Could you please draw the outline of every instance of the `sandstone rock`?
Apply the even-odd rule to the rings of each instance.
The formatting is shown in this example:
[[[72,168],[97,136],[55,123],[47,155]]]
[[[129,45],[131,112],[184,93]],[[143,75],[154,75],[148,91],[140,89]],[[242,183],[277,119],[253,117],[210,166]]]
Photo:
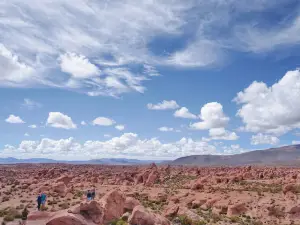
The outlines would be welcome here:
[[[168,217],[172,217],[176,216],[179,209],[179,205],[177,204],[169,204],[166,208],[163,214],[164,216]]]
[[[61,196],[65,196],[67,188],[65,184],[63,183],[65,182],[60,182],[55,184],[54,183],[53,190],[53,191],[61,195]]]
[[[148,186],[153,186],[159,177],[159,174],[157,170],[153,170],[149,175],[146,181],[145,185]]]
[[[68,176],[64,176],[64,175],[60,177],[55,181],[58,183],[63,182],[66,186],[72,181],[73,177]]]
[[[246,209],[245,203],[238,203],[236,204],[228,207],[227,217],[228,216],[237,216],[242,214],[246,212],[247,212],[247,207]]]
[[[154,213],[147,210],[142,206],[136,206],[133,211],[131,216],[129,217],[128,221],[130,225],[170,225],[170,222],[165,218],[159,215]]]
[[[103,222],[106,223],[113,220],[114,219],[118,218],[123,215],[125,206],[125,197],[121,193],[116,190],[113,190],[101,198],[100,203],[103,209]]]
[[[136,199],[132,197],[127,197],[125,201],[124,208],[125,211],[129,211],[131,212],[136,206],[140,205],[140,202]]]
[[[88,224],[84,219],[77,217],[76,216],[72,214],[65,213],[63,214],[59,214],[50,219],[46,224],[47,225],[88,225]]]
[[[179,207],[179,209],[177,213],[177,214],[181,216],[185,216],[189,219],[193,221],[198,221],[204,219],[197,214],[192,211],[186,207]]]
[[[286,194],[288,192],[297,193],[297,189],[298,189],[297,185],[293,184],[288,184],[284,186],[283,189],[283,193]]]
[[[27,220],[30,221],[34,221],[43,219],[47,219],[51,217],[52,215],[53,217],[53,213],[44,211],[36,211],[34,212],[30,212],[27,217]]]

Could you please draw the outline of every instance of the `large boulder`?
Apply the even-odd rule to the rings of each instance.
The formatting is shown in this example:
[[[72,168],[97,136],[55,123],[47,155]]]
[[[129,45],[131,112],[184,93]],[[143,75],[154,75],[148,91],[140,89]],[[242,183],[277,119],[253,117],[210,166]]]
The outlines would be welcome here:
[[[100,203],[103,209],[103,222],[106,223],[122,216],[124,212],[125,204],[125,198],[123,194],[116,190],[113,190],[101,198]]]
[[[67,188],[64,182],[59,182],[55,184],[54,183],[53,190],[53,191],[57,193],[62,196],[65,196],[66,194]]]
[[[145,185],[148,186],[153,186],[155,184],[159,177],[159,174],[157,170],[153,170],[149,175],[147,180],[146,181]]]
[[[53,217],[53,213],[44,211],[33,211],[35,212],[30,212],[27,217],[27,220],[30,221],[42,220],[50,218],[52,215]]]
[[[104,220],[104,210],[100,204],[96,201],[89,201],[91,202],[81,203],[79,207],[74,208],[73,210],[69,210],[69,212],[71,212],[75,214],[79,214],[81,215],[88,220],[92,220],[94,223],[98,224],[102,224]]]
[[[130,225],[170,225],[170,221],[169,221],[165,218],[159,215],[149,211],[144,208],[143,206],[139,205],[140,206],[136,206],[133,211],[131,216],[129,217],[128,221]]]
[[[64,175],[60,177],[55,181],[58,183],[62,182],[67,186],[73,179],[74,178],[70,176],[66,176]]]
[[[67,213],[64,213],[56,215],[47,222],[46,225],[88,225],[91,224],[87,222],[82,218],[79,217],[81,216],[77,216],[72,214]]]
[[[128,212],[129,211],[131,212],[136,206],[141,205],[139,201],[136,199],[132,197],[127,197],[125,201],[124,210],[124,211]]]

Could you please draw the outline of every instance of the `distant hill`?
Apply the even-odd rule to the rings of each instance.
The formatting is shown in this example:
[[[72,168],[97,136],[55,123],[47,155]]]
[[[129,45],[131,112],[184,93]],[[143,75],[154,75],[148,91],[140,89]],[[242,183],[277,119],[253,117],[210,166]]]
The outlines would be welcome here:
[[[248,164],[257,165],[286,165],[284,166],[300,165],[300,145],[292,145],[290,146],[286,146],[277,148],[273,148],[265,150],[257,150],[235,155],[195,155],[184,157],[179,158],[171,162],[171,164],[180,165],[187,165],[210,166],[231,166],[250,165]]]
[[[7,157],[9,158],[0,158],[0,164],[10,164],[31,163],[56,163],[77,164],[93,164],[114,165],[142,165],[154,163],[161,163],[164,161],[144,160],[131,159],[119,158],[107,158],[91,160],[83,161],[73,161],[61,160],[57,160],[42,158],[41,158],[19,159],[11,157]]]

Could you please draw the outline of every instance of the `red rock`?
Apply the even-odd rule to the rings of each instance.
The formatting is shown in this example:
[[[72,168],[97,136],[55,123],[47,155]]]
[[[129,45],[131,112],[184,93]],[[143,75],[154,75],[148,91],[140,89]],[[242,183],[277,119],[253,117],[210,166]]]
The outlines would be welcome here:
[[[133,211],[131,216],[129,217],[128,221],[130,225],[170,225],[170,222],[165,218],[159,215],[154,213],[147,210],[142,206],[136,206]]]
[[[69,213],[75,214],[79,214],[81,215],[88,220],[92,220],[93,222],[97,224],[98,222],[99,224],[103,223],[104,219],[103,220],[104,214],[104,210],[100,204],[98,202],[94,201],[90,201],[90,202],[81,203],[80,206],[76,206],[73,208],[68,210]]]
[[[88,225],[88,223],[82,218],[76,217],[76,216],[72,214],[65,213],[63,214],[59,214],[50,219],[46,224],[47,225]]]
[[[171,204],[167,206],[163,214],[164,216],[168,217],[172,217],[176,216],[179,209],[179,205],[177,204]]]
[[[58,183],[63,182],[66,186],[72,181],[73,177],[67,176],[63,176],[65,175],[62,176],[55,181]]]
[[[285,185],[283,188],[283,193],[286,194],[288,192],[297,193],[298,186],[294,184],[287,184],[289,185]]]
[[[33,212],[30,212],[27,217],[27,218],[28,221],[32,221],[44,219],[51,218],[49,217],[53,216],[53,213],[44,211],[37,211]]]
[[[136,199],[132,197],[127,197],[125,201],[124,207],[125,211],[132,211],[136,206],[140,205],[140,202]]]
[[[103,214],[104,214],[103,218],[103,222],[106,223],[113,220],[114,219],[121,217],[124,212],[125,204],[125,199],[124,195],[117,191],[118,190],[113,190],[101,198],[100,203],[103,209]]]
[[[230,206],[228,206],[228,209],[227,216],[237,216],[242,214],[246,212],[247,212],[247,207],[246,209],[245,203],[237,203],[237,204]]]
[[[204,187],[203,182],[202,184],[203,180],[201,179],[196,180],[192,185],[191,188],[193,190],[197,190],[205,188]]]
[[[157,170],[153,170],[149,175],[147,180],[146,181],[145,185],[148,186],[153,186],[158,179],[159,178],[159,174]]]
[[[53,187],[53,191],[61,195],[61,196],[65,196],[66,194],[67,188],[64,182],[58,182],[60,183],[56,183]]]

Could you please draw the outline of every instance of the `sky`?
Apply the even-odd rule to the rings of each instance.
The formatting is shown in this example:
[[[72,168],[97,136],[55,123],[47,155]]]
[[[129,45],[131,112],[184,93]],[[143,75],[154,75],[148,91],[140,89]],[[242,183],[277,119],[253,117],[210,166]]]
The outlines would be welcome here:
[[[0,157],[65,159],[70,160],[82,160],[102,158],[171,159],[184,156],[210,154],[227,155],[300,143],[300,0],[169,0],[75,0],[71,1],[63,0],[11,0],[0,2]]]

